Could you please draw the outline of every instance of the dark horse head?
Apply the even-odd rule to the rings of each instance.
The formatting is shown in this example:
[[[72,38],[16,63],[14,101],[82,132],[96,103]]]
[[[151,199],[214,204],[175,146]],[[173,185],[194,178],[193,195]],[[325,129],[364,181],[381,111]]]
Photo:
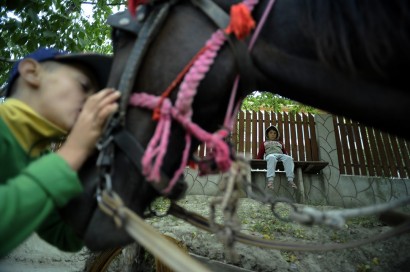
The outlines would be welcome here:
[[[294,100],[337,114],[342,115],[409,139],[410,123],[407,119],[410,115],[410,96],[406,85],[410,66],[410,28],[409,3],[405,1],[366,1],[344,0],[323,1],[315,0],[277,0],[273,6],[250,54],[252,65],[243,67],[240,60],[244,55],[243,51],[238,54],[228,44],[222,47],[205,77],[201,80],[192,103],[192,121],[205,131],[213,133],[223,126],[233,84],[238,73],[245,79],[252,74],[249,82],[240,81],[235,101],[239,101],[254,90],[273,92]],[[132,85],[132,92],[160,96],[202,47],[217,29],[214,18],[208,16],[199,6],[202,1],[172,1],[162,25],[148,40],[148,46],[144,48],[141,62]],[[131,239],[123,230],[117,229],[111,219],[97,208],[95,196],[99,176],[92,157],[83,168],[80,175],[84,182],[85,192],[82,197],[74,200],[62,211],[63,215],[85,241],[87,246],[97,250],[130,243]],[[113,190],[119,194],[129,208],[141,215],[150,203],[162,192],[145,178],[151,173],[144,173],[132,162],[132,158],[119,148],[113,150],[113,163],[110,167]],[[136,40],[146,39],[141,34],[144,24],[151,19],[148,15],[155,12],[164,2],[159,1],[145,7],[129,25],[129,15],[116,15],[113,38],[115,58],[111,85],[117,88],[126,62]],[[158,122],[152,120],[152,109],[140,106],[126,106],[125,129],[144,151],[155,133]],[[168,145],[162,148],[165,153],[161,167],[162,175],[171,179],[180,167],[187,139],[185,125],[173,120],[169,132],[159,136],[168,138]],[[252,10],[253,17],[258,24],[270,1],[262,0]],[[175,199],[185,191],[182,181],[178,181],[168,196]],[[239,1],[214,0],[227,14],[231,6]],[[175,104],[179,92],[178,88],[169,95],[170,101]],[[189,150],[190,155],[197,148],[199,141],[194,139]],[[211,7],[209,13],[215,12]]]

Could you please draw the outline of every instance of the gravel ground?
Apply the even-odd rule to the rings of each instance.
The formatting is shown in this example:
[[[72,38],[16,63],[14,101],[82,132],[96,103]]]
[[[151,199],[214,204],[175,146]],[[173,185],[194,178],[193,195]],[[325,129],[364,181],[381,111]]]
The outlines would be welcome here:
[[[410,271],[410,235],[408,233],[401,236],[351,249],[313,252],[295,251],[284,251],[260,248],[237,243],[235,249],[240,258],[237,262],[232,263],[238,266],[253,271],[357,271],[381,271],[386,272]],[[268,206],[252,199],[242,198],[237,212],[241,223],[242,232],[270,240],[296,242],[301,244],[308,243],[320,244],[333,243],[339,244],[374,236],[387,231],[392,228],[383,224],[376,218],[372,217],[357,218],[347,221],[343,229],[337,230],[326,227],[308,227],[293,223],[287,223],[279,220],[273,216]],[[171,235],[184,243],[192,253],[207,257],[213,260],[226,261],[223,245],[218,240],[216,236],[192,226],[174,217],[169,216],[162,218],[155,218],[150,220],[153,226],[163,233]],[[212,198],[205,196],[188,196],[178,203],[187,209],[205,216],[209,215],[209,203]],[[325,210],[338,208],[321,206],[316,208]],[[287,209],[279,207],[279,213],[286,213]],[[223,222],[220,212],[216,220]]]

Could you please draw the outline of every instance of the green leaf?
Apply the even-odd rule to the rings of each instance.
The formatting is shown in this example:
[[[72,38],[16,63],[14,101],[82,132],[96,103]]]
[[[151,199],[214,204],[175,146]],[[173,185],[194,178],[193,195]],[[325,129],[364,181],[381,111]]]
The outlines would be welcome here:
[[[29,8],[27,12],[28,14],[29,19],[28,17],[28,19],[33,23],[37,23],[39,20],[38,15],[33,9]]]
[[[50,38],[57,37],[57,34],[54,32],[46,30],[46,31],[43,32],[43,36],[46,37]]]

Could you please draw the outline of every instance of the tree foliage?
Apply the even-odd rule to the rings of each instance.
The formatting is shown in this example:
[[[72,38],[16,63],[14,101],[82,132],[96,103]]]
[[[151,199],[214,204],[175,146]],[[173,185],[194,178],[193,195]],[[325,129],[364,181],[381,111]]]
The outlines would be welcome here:
[[[40,1],[30,0],[26,1],[20,0],[1,0],[0,11],[0,87],[4,87],[14,60],[18,59],[41,47],[53,47],[72,52],[89,51],[103,53],[112,53],[111,40],[111,28],[106,24],[106,20],[109,15],[126,8],[126,0],[108,0],[104,1],[92,0],[88,1],[74,0],[46,0]],[[316,112],[317,110],[271,93],[255,92],[244,100],[242,109],[249,110],[263,110],[297,112]],[[92,12],[84,12],[88,9]]]
[[[318,113],[319,110],[310,106],[304,105],[297,102],[280,96],[269,92],[262,92],[256,91],[251,94],[247,96],[244,100],[242,104],[242,110],[258,111],[261,110],[279,112],[283,111],[293,113],[305,112],[312,113]]]
[[[19,0],[1,0],[0,13],[0,24],[1,28],[0,37],[0,86],[3,86],[7,80],[8,73],[12,65],[12,61],[18,59],[40,47],[53,47],[72,52],[92,51],[102,53],[111,53],[112,49],[110,43],[111,29],[106,23],[107,18],[114,10],[125,10],[125,0],[108,0],[104,1],[92,0],[87,2],[78,0],[47,0],[39,1],[31,0],[27,1]],[[88,13],[84,10],[92,10]]]

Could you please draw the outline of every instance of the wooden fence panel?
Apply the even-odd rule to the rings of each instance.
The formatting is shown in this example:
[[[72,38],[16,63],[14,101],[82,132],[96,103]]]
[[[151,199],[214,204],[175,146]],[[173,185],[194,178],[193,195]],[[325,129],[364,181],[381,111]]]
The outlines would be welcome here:
[[[236,148],[239,142],[238,139],[238,130],[239,128],[238,129],[239,120],[238,122],[239,113],[236,120],[237,121],[232,123],[234,123],[233,126],[232,130],[231,141],[234,147]]]
[[[334,116],[333,118],[335,130],[337,150],[338,154],[340,173],[345,174],[353,173],[356,175],[377,176],[395,178],[410,178],[410,163],[409,142],[373,128],[364,126],[357,122],[340,117]]]
[[[245,118],[245,131],[246,131],[244,136],[245,142],[245,153],[248,154],[251,152],[251,117],[251,113],[248,111],[246,111]]]
[[[264,120],[264,116],[265,116],[262,112],[258,112],[258,121],[259,119],[258,126],[258,133],[259,131],[257,144],[258,146],[258,151],[256,152],[259,152],[259,147],[261,143],[265,140]],[[255,154],[254,158],[255,158],[257,154]]]
[[[360,175],[365,176],[367,175],[367,169],[365,163],[362,163],[366,161],[365,160],[362,138],[360,134],[358,124],[357,122],[353,122],[352,124],[353,134],[355,139],[356,145],[357,154],[359,163],[360,171]]]
[[[390,142],[390,135],[384,132],[381,133],[382,136],[384,149],[385,149],[387,160],[387,167],[389,168],[390,176],[391,177],[397,177],[399,176],[398,171],[398,169],[394,159],[393,158],[393,154],[392,145]]]
[[[265,129],[269,127],[271,124],[271,119],[269,113],[270,112],[265,111],[264,114],[264,121],[265,125],[264,127]]]
[[[251,134],[252,150],[251,154],[253,159],[257,154],[258,150],[258,134],[257,129],[258,125],[258,121],[256,112],[252,112],[252,130]]]
[[[306,161],[312,161],[311,142],[311,138],[309,135],[309,130],[308,115],[303,114],[302,116],[303,132],[304,144],[306,152],[305,151],[306,157]]]
[[[350,119],[347,119],[346,122],[346,129],[348,140],[349,147],[349,151],[353,168],[353,171],[354,175],[360,175],[360,171],[359,164],[357,156],[357,151],[356,140],[354,136],[353,127],[352,123]]]
[[[297,134],[298,144],[297,143],[298,149],[298,157],[296,158],[295,159],[299,161],[304,161],[305,155],[303,143],[303,134],[301,124],[301,118],[299,114],[297,114],[296,117],[297,130]]]
[[[242,153],[244,153],[245,152],[244,147],[244,140],[245,142],[244,135],[244,123],[245,125],[244,118],[244,113],[243,111],[239,111],[239,115],[238,136],[238,141],[239,143],[237,148],[237,152]]]
[[[319,159],[319,148],[317,142],[317,138],[315,126],[314,116],[311,114],[309,114],[309,123],[308,125],[310,129],[310,137],[311,147],[312,161],[318,161]]]
[[[333,122],[335,130],[336,144],[340,173],[350,175],[377,176],[387,177],[410,178],[410,142],[363,125],[349,119],[333,115]],[[240,111],[232,132],[231,138],[237,152],[250,154],[254,158],[257,154],[260,145],[265,139],[265,129],[271,125],[277,126],[280,132],[286,149],[295,161],[319,161],[319,150],[315,128],[314,116],[310,114],[295,114],[266,112],[246,112]],[[201,145],[196,152],[199,157],[204,157],[208,151],[205,146]]]
[[[405,173],[406,173],[404,166],[404,160],[402,160],[401,151],[399,148],[398,142],[398,138],[396,137],[391,137],[391,143],[394,155],[394,160],[396,163],[398,170],[399,177],[402,177],[406,175]]]
[[[197,156],[201,158],[205,157],[205,144],[201,144],[199,147]]]
[[[378,149],[380,158],[380,162],[383,170],[382,176],[388,177],[391,176],[390,170],[387,164],[388,163],[385,148],[384,150],[384,145],[383,145],[381,132],[378,130],[374,130]]]
[[[339,117],[339,122],[341,119],[342,123],[339,123],[341,140],[342,148],[343,159],[344,159],[345,174],[351,175],[353,174],[352,169],[352,165],[350,152],[348,143],[347,134],[347,127],[343,117]]]
[[[280,128],[282,124],[282,120],[283,122],[281,115],[282,117],[281,113],[270,112],[270,122],[269,126],[271,126],[272,125]]]
[[[341,174],[346,174],[346,168],[343,157],[343,151],[341,139],[342,138],[341,131],[339,123],[339,120],[337,116],[333,116],[333,123],[335,131],[335,138],[336,146],[338,151],[337,153],[339,164],[339,170]]]
[[[291,114],[290,117],[290,123],[294,125],[291,126],[291,133],[290,137],[291,141],[291,150],[288,150],[293,158],[294,158],[296,161],[298,157],[297,154],[298,150],[297,139],[297,134],[295,124],[296,124],[295,115]]]
[[[289,119],[289,114],[287,113],[283,113],[283,115],[278,114],[278,119],[281,120],[279,128],[278,128],[281,134],[281,138],[280,138],[285,146],[286,151],[288,152],[291,157],[292,155],[291,150],[290,135],[292,128],[292,124]],[[283,119],[283,123],[282,121]]]
[[[363,149],[365,154],[365,160],[361,163],[365,165],[369,175],[371,176],[375,176],[375,164],[372,156],[368,134],[366,127],[361,124],[357,124],[360,131],[360,134],[362,138]]]
[[[376,172],[377,176],[381,176],[383,175],[382,172],[381,162],[379,154],[378,145],[376,141],[376,137],[375,132],[373,128],[368,128],[368,132],[370,141],[370,149],[372,153],[373,158]]]
[[[398,139],[399,146],[400,150],[404,163],[404,168],[406,169],[407,173],[407,177],[409,177],[410,175],[410,143],[405,141],[404,139]]]

